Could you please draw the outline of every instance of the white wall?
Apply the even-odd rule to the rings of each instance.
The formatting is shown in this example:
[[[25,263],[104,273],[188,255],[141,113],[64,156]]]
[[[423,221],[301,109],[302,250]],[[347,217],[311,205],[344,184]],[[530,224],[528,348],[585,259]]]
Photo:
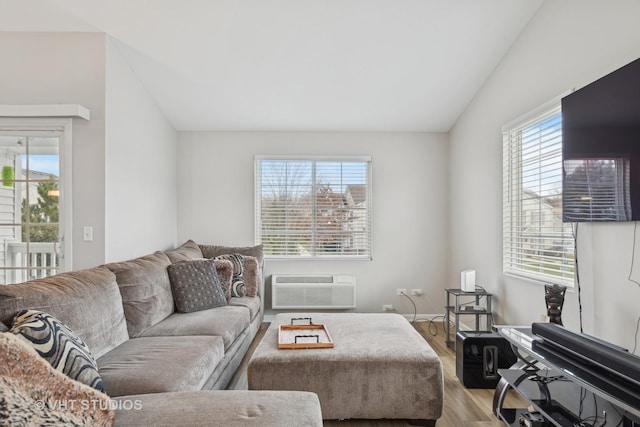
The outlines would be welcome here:
[[[98,33],[34,33],[0,32],[0,104],[81,104],[91,110],[91,120],[73,119],[73,258],[72,262],[75,269],[93,266],[104,261],[105,245],[104,224],[105,212],[104,181],[105,121],[104,113],[105,47],[105,35]],[[94,229],[94,242],[82,241],[82,225],[92,225]]]
[[[111,39],[107,37],[106,44],[106,171],[105,209],[106,243],[105,261],[119,261],[161,250],[175,247],[177,231],[177,134],[123,58]]]
[[[407,299],[395,295],[395,288],[421,288],[426,291],[424,296],[414,298],[418,313],[442,313],[447,275],[449,246],[448,220],[447,138],[446,134],[394,133],[206,132],[180,132],[178,155],[178,236],[180,242],[190,238],[200,243],[230,245],[254,245],[254,155],[371,155],[373,164],[373,261],[265,261],[265,278],[274,273],[355,273],[358,284],[357,311],[380,312],[383,304],[393,304],[401,313],[412,314],[414,310]],[[271,301],[269,296],[265,302],[268,310]]]
[[[502,275],[502,148],[501,127],[508,122],[573,88],[578,88],[640,57],[640,27],[637,22],[640,11],[640,2],[633,0],[621,0],[614,3],[595,0],[546,0],[542,6],[450,132],[451,246],[451,266],[448,277],[455,281],[461,269],[476,268],[478,281],[497,296],[497,322],[512,324],[531,324],[545,312],[544,288],[540,285]],[[636,323],[640,314],[640,287],[626,280],[630,270],[633,236],[633,223],[615,224],[580,225],[578,249],[582,292],[584,331],[633,349]],[[566,325],[575,330],[579,328],[578,292],[568,292],[563,317]],[[636,280],[640,277],[640,259],[636,259],[638,266],[634,275]]]

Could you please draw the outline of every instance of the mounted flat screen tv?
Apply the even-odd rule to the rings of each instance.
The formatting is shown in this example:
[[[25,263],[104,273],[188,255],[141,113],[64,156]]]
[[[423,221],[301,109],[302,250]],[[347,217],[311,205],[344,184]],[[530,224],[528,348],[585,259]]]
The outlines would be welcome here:
[[[625,221],[640,220],[640,59],[639,59],[562,98],[563,178],[563,222]]]

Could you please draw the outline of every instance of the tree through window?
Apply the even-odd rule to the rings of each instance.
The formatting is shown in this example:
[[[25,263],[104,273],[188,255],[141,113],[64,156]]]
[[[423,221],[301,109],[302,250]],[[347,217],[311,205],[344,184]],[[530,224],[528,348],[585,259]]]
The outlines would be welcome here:
[[[317,160],[313,159],[278,159],[256,158],[256,242],[262,243],[266,256],[283,257],[354,257],[371,258],[370,234],[370,159]]]

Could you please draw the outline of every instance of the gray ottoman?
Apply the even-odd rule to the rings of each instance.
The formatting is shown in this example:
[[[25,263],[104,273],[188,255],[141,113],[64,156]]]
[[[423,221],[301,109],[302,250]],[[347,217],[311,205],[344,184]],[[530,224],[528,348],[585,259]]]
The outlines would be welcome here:
[[[251,358],[248,367],[248,378],[249,390],[301,390],[315,392],[319,398],[324,419],[400,419],[419,420],[421,424],[432,425],[442,415],[443,401],[443,377],[441,361],[435,352],[405,318],[397,314],[375,314],[353,313],[328,314],[324,313],[289,313],[276,316]],[[281,350],[277,348],[279,324],[289,324],[292,317],[312,317],[312,322],[325,324],[334,342],[334,348],[323,349]]]

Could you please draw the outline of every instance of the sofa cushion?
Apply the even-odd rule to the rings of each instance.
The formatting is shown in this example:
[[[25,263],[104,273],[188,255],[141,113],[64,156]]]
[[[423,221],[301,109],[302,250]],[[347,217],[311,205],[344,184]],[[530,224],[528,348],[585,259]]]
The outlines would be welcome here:
[[[71,379],[56,370],[37,354],[35,350],[15,335],[7,333],[0,333],[0,426],[78,426],[105,427],[113,425],[114,415],[109,397],[86,385]]]
[[[168,257],[172,263],[183,261],[188,261],[193,259],[202,258],[203,256],[202,252],[197,244],[192,240],[188,240],[180,246],[172,250],[164,252]]]
[[[235,306],[240,306],[248,308],[250,312],[250,319],[253,320],[255,316],[259,314],[261,309],[261,301],[259,297],[252,297],[244,296],[246,297],[235,298],[231,298],[230,305]]]
[[[171,263],[167,255],[161,252],[156,253],[127,261],[107,264],[106,267],[116,275],[116,279],[122,298],[128,331],[131,337],[138,337],[147,329],[173,313],[174,309],[174,304],[167,268]]]
[[[141,410],[116,410],[116,426],[146,426],[163,427],[186,426],[209,426],[216,425],[228,427],[276,427],[289,426],[322,427],[323,423],[320,403],[316,394],[304,391],[258,391],[236,390],[209,390],[197,392],[185,392],[128,396],[119,397],[113,400],[140,402]]]
[[[51,314],[66,325],[86,342],[96,359],[127,340],[128,336],[120,293],[113,273],[103,266],[90,269],[64,273],[18,284],[0,286],[0,320],[8,325],[19,311],[26,309],[35,309]]]
[[[174,336],[201,335],[218,336],[223,338],[225,350],[229,348],[240,334],[249,326],[250,320],[250,312],[246,307],[236,306],[225,306],[189,313],[175,313],[144,332],[144,336]]]
[[[222,306],[227,304],[225,292],[218,278],[216,267],[214,260],[204,260],[186,261],[176,263],[169,265],[168,270],[172,292],[177,311],[185,313]]]
[[[52,367],[66,375],[70,378],[81,382],[92,387],[101,392],[105,392],[102,381],[97,368],[96,362],[86,343],[65,325],[53,316],[36,310],[24,310],[19,312],[14,321],[11,332],[22,339],[36,350],[38,354],[50,363]]]
[[[174,391],[196,391],[202,388],[224,356],[222,338],[213,336],[164,336],[162,337],[143,337],[131,339],[97,360],[101,376],[110,396],[119,396],[127,394],[138,394]]]

